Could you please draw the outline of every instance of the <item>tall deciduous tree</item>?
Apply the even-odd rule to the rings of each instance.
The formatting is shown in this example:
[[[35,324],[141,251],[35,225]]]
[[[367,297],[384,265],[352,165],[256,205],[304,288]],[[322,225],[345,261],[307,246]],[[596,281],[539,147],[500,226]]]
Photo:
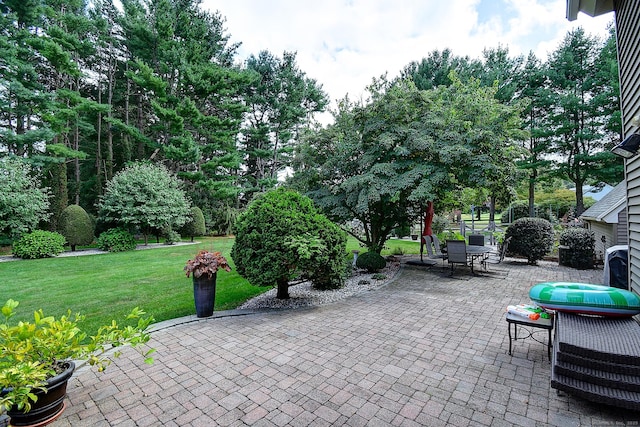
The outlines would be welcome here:
[[[399,81],[391,84],[383,80],[375,82],[370,88],[370,102],[355,104],[343,99],[333,125],[308,136],[308,141],[299,152],[292,183],[309,194],[330,218],[342,224],[355,220],[362,226],[362,233],[350,231],[371,250],[379,253],[393,228],[408,221],[413,207],[422,205],[429,200],[443,200],[447,192],[467,186],[491,188],[508,185],[514,170],[510,165],[517,152],[511,137],[519,126],[517,109],[500,104],[495,98],[495,88],[483,88],[476,79],[465,85],[452,73],[450,77],[453,84],[426,91],[419,91],[411,81]]]
[[[39,222],[44,221],[48,218],[49,196],[47,189],[41,188],[39,182],[32,174],[31,168],[23,159],[15,157],[0,158],[0,233],[4,234],[13,240],[25,233],[35,230]]]

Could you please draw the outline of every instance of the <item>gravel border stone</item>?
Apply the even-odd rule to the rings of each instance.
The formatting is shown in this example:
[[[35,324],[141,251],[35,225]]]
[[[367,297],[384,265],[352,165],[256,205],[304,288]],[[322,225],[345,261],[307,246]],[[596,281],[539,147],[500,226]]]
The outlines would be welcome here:
[[[313,288],[309,281],[289,286],[290,299],[282,300],[276,298],[277,291],[276,287],[246,302],[237,309],[242,310],[279,309],[289,309],[318,306],[338,301],[356,294],[376,289],[392,281],[400,270],[400,259],[396,257],[389,257],[385,268],[378,273],[369,273],[364,270],[355,270],[353,275],[346,280],[342,288],[331,290],[318,290]],[[374,279],[373,275],[383,275],[384,279]]]

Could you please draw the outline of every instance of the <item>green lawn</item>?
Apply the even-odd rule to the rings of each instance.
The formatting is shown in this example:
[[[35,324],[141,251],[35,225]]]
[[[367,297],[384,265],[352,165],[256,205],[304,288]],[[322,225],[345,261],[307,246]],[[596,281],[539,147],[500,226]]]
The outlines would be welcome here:
[[[87,256],[53,258],[5,262],[0,263],[0,305],[10,298],[21,302],[16,317],[22,319],[32,318],[32,312],[42,307],[45,314],[59,316],[69,309],[86,315],[85,327],[89,331],[95,331],[101,324],[110,323],[110,319],[120,319],[134,307],[138,306],[154,316],[159,321],[195,314],[192,281],[183,272],[184,264],[200,249],[219,250],[226,256],[232,267],[232,273],[218,272],[215,310],[235,309],[245,301],[270,289],[252,286],[235,271],[232,259],[229,255],[234,238],[219,237],[214,238],[201,238],[198,245],[170,246],[155,249]],[[389,240],[383,255],[392,253],[394,248],[402,246],[404,253],[419,253],[419,241]],[[351,250],[358,249],[364,251],[355,240],[349,238],[346,257],[351,258]]]
[[[233,267],[229,253],[234,240],[230,238],[206,238],[198,245],[172,246],[147,250],[87,256],[40,259],[0,263],[0,293],[4,300],[11,298],[20,302],[18,313],[23,318],[30,317],[33,311],[43,307],[44,313],[57,316],[69,309],[87,315],[86,328],[91,331],[113,318],[117,319],[129,312],[132,307],[139,306],[160,321],[187,315],[194,313],[192,282],[183,272],[184,265],[199,249],[218,250],[223,252]],[[232,269],[231,273],[220,271],[217,280],[216,310],[233,309],[244,301],[267,290],[252,286]]]

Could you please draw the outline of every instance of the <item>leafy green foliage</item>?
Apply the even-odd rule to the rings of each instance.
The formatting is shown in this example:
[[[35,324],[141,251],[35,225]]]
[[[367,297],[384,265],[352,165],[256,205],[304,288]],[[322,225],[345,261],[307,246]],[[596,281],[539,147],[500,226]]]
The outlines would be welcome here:
[[[40,221],[44,221],[50,216],[47,212],[49,205],[47,190],[40,188],[38,180],[31,175],[31,167],[22,160],[15,157],[0,158],[0,233],[5,234],[12,238],[17,238],[21,235],[36,228]]]
[[[595,253],[595,236],[593,231],[577,227],[568,227],[559,235],[559,244],[563,246],[567,246],[568,250],[563,255],[564,259],[562,264],[566,264],[572,267],[582,269],[593,267],[593,261]]]
[[[97,245],[99,249],[111,252],[118,252],[131,251],[136,249],[137,244],[134,236],[126,230],[121,228],[114,228],[101,233],[97,240]]]
[[[165,244],[170,245],[172,245],[176,243],[181,241],[181,235],[176,231],[170,228],[165,229],[161,232],[165,239]]]
[[[363,232],[351,232],[371,251],[380,253],[393,228],[411,221],[411,209],[425,205],[427,201],[442,201],[445,195],[460,186],[477,186],[491,189],[494,193],[509,186],[516,173],[512,160],[519,154],[512,140],[518,136],[519,121],[517,108],[500,105],[494,97],[495,88],[482,88],[476,80],[464,85],[453,73],[451,86],[421,91],[410,81],[392,82],[376,81],[370,89],[370,103],[351,103],[347,98],[341,102],[333,125],[308,136],[294,166],[295,174],[290,183],[311,197],[335,223],[346,224],[356,219],[362,226]]]
[[[100,213],[102,220],[119,224],[126,227],[139,227],[144,234],[146,244],[149,233],[154,229],[162,230],[167,227],[180,227],[187,221],[190,205],[178,179],[162,166],[142,163],[134,163],[118,173],[114,177],[107,185],[105,192],[100,204]]]
[[[92,243],[94,239],[94,229],[93,222],[88,214],[81,206],[75,205],[69,205],[62,213],[58,222],[59,232],[65,237],[67,244],[71,246],[72,251],[75,251],[77,245],[87,245]]]
[[[522,256],[527,258],[529,264],[534,265],[547,254],[551,252],[555,237],[553,227],[549,221],[541,218],[520,218],[512,223],[507,229],[505,235],[505,239],[511,238],[509,242],[508,251],[511,253]]]
[[[65,237],[58,233],[41,230],[37,230],[33,232],[25,235],[13,244],[13,255],[25,259],[36,259],[56,256],[64,251]]]
[[[514,222],[516,220],[521,218],[530,217],[529,212],[529,204],[525,201],[515,201],[508,206],[501,214],[501,222],[504,223]]]
[[[180,230],[180,232],[182,235],[190,237],[192,242],[195,236],[202,236],[206,234],[205,218],[201,209],[196,206],[192,206],[190,212],[189,219]]]
[[[235,226],[236,239],[231,252],[238,272],[252,284],[258,286],[278,286],[277,298],[288,299],[288,282],[305,271],[312,283],[321,287],[336,286],[341,283],[344,268],[343,261],[346,241],[346,237],[340,229],[317,211],[310,199],[293,191],[282,188],[265,193],[256,198],[239,217]]]
[[[356,267],[367,270],[369,272],[376,272],[382,269],[386,266],[386,260],[379,253],[369,251],[359,255],[356,261]]]
[[[432,222],[432,230],[434,234],[438,235],[442,233],[448,228],[449,228],[450,224],[449,220],[444,216],[442,215],[434,215]]]
[[[119,325],[115,320],[101,327],[95,335],[90,336],[79,327],[85,316],[78,314],[72,315],[70,311],[57,319],[52,316],[45,316],[42,309],[34,312],[33,321],[10,322],[19,303],[9,298],[2,308],[3,321],[0,325],[0,389],[4,389],[0,397],[0,410],[15,407],[19,410],[28,411],[37,398],[32,389],[46,389],[45,380],[55,374],[55,367],[61,362],[75,360],[88,359],[89,364],[102,371],[110,364],[111,359],[119,357],[121,353],[118,348],[124,345],[130,345],[135,348],[143,355],[146,363],[153,363],[153,349],[144,350],[139,347],[148,343],[150,337],[146,330],[154,320],[151,316],[144,318],[145,312],[136,307],[126,316],[125,325]],[[107,353],[113,347],[116,351]]]

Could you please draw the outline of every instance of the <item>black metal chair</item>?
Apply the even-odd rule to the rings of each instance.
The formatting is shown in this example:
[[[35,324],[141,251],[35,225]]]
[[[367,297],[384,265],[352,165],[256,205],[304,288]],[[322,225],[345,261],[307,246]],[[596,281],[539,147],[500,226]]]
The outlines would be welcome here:
[[[485,244],[485,236],[480,234],[472,234],[468,236],[469,245],[476,246],[484,246]]]
[[[453,275],[454,269],[454,264],[461,264],[465,266],[468,266],[467,258],[466,243],[464,240],[447,240],[447,260],[451,267],[451,276]]]

